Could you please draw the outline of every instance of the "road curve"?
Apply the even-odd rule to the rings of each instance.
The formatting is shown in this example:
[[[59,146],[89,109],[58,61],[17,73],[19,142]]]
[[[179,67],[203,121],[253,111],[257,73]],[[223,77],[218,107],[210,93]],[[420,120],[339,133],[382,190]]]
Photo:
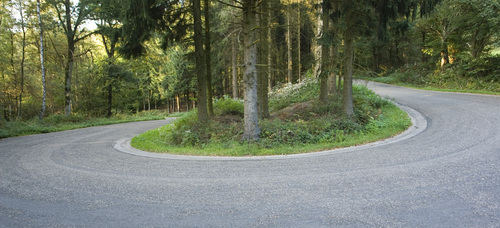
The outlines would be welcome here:
[[[285,159],[213,160],[171,159],[139,156],[120,152],[113,147],[116,141],[168,123],[168,120],[131,123],[4,139],[0,141],[0,227],[315,227],[500,227],[500,96],[491,96],[424,91],[368,82],[367,86],[379,94],[390,98],[423,114],[427,121],[427,128],[413,137],[387,144],[364,148],[346,153],[325,153],[314,156],[289,157]]]

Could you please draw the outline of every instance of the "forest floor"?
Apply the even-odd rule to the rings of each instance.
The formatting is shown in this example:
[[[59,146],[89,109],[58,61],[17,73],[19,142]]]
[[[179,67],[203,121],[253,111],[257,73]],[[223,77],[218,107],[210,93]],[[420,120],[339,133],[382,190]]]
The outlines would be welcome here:
[[[388,138],[403,132],[411,125],[411,121],[407,114],[391,102],[380,97],[365,87],[357,84],[354,88],[354,97],[355,115],[350,118],[343,115],[341,101],[338,96],[332,95],[328,104],[322,104],[318,102],[319,87],[316,80],[307,80],[297,84],[287,84],[273,90],[270,94],[270,103],[271,118],[260,120],[259,125],[261,130],[259,142],[249,142],[242,140],[243,128],[243,101],[226,98],[214,101],[214,111],[216,115],[212,120],[205,124],[198,123],[196,112],[190,112],[179,118],[173,123],[157,129],[151,130],[133,138],[131,142],[133,147],[146,151],[184,155],[213,156],[251,156],[293,154],[325,150],[364,144]]]

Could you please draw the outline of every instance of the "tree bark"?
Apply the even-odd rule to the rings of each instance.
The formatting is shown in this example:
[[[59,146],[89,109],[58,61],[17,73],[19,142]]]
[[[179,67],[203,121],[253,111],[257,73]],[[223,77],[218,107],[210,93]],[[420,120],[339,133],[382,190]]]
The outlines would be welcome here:
[[[320,39],[322,35],[323,21],[323,13],[322,7],[316,7],[318,8],[317,12],[316,12],[318,16],[317,18],[316,29],[315,40],[313,46],[314,63],[313,70],[313,74],[314,78],[319,78],[319,76],[321,72],[321,45],[318,44],[318,40]],[[323,0],[317,0],[316,4],[321,5],[322,5]]]
[[[71,83],[73,66],[74,60],[75,48],[75,44],[74,35],[75,33],[72,26],[71,17],[71,4],[70,0],[65,0],[64,5],[65,5],[66,35],[68,47],[67,52],[67,59],[65,67],[65,115],[70,117],[71,113]]]
[[[208,116],[207,103],[207,89],[206,74],[205,57],[203,49],[203,33],[201,15],[201,4],[200,0],[193,0],[193,8],[194,30],[194,44],[195,48],[196,70],[197,79],[198,99],[198,121],[203,122],[207,122],[209,118]]]
[[[39,31],[40,43],[40,59],[41,63],[42,83],[42,104],[41,111],[39,117],[40,120],[43,120],[44,114],[45,116],[46,106],[46,82],[45,71],[44,56],[44,52],[43,31],[43,26],[41,18],[40,0],[37,0],[37,14],[39,22],[39,26],[40,32]]]
[[[258,124],[257,86],[257,58],[256,33],[257,23],[256,0],[243,0],[243,28],[244,62],[244,130],[243,139],[251,141],[257,141],[259,138],[260,130]]]
[[[209,12],[210,7],[209,0],[204,0],[204,5],[205,27],[205,46],[206,68],[206,73],[207,95],[207,109],[209,117],[214,115],[213,106],[213,92],[212,85],[211,62],[211,49],[210,26],[210,10]]]
[[[288,4],[287,9],[286,15],[286,19],[287,27],[286,25],[287,31],[286,35],[287,47],[287,79],[288,83],[292,83],[293,81],[292,77],[293,77],[292,73],[293,73],[292,51],[293,47],[292,48],[292,43],[291,24],[291,4]]]
[[[330,52],[329,59],[330,59],[329,63],[331,64],[331,68],[329,76],[328,94],[336,94],[337,90],[336,81],[336,74],[333,69],[336,65],[337,53],[337,49],[335,45],[331,45],[333,46],[330,46]]]
[[[262,67],[258,75],[258,109],[260,118],[269,118],[268,95],[268,76],[267,72],[268,68],[264,68]],[[268,20],[265,21],[261,18],[263,14],[259,14],[258,19],[260,27],[269,26],[270,28],[270,23],[268,24]],[[261,30],[260,34],[261,38],[260,40],[266,40],[268,36],[267,30]],[[268,5],[261,5],[261,11],[265,12]],[[261,52],[260,58],[265,59],[265,57],[270,55],[265,55]],[[267,47],[267,44],[265,42],[259,47],[263,48]],[[271,52],[269,48],[266,54]]]
[[[297,23],[297,53],[298,57],[297,58],[297,77],[300,83],[301,80],[302,82],[301,67],[301,4],[299,1],[297,4]]]
[[[268,81],[267,83],[268,87],[268,91],[272,89],[272,50],[272,22],[272,9],[271,0],[268,0],[267,11],[267,38],[267,77]]]
[[[108,87],[108,105],[107,116],[108,118],[112,116],[112,89],[113,91],[112,86],[112,84],[109,84]]]
[[[238,98],[238,85],[237,66],[237,47],[236,34],[233,34],[231,39],[231,48],[232,56],[231,60],[232,70],[232,90],[233,98],[236,99]]]
[[[21,23],[22,35],[22,55],[20,67],[21,68],[20,83],[19,102],[17,112],[17,118],[21,118],[20,117],[22,113],[22,104],[24,88],[24,69],[25,57],[26,37],[26,32],[24,19],[23,10],[23,4],[21,0],[19,0],[19,4],[20,10],[19,8],[20,14]]]
[[[344,112],[347,116],[351,117],[354,113],[353,106],[352,81],[353,70],[354,50],[354,30],[353,20],[350,14],[347,18],[347,28],[345,32],[344,38],[345,48],[345,68],[343,88],[343,106]]]
[[[320,76],[320,90],[319,99],[321,103],[325,104],[327,103],[328,93],[328,76],[329,72],[328,68],[330,64],[329,63],[329,48],[325,40],[327,36],[327,35],[330,31],[329,28],[329,24],[328,11],[324,9],[322,9],[322,35],[323,41],[321,45],[321,61]],[[324,2],[323,5],[325,4]]]

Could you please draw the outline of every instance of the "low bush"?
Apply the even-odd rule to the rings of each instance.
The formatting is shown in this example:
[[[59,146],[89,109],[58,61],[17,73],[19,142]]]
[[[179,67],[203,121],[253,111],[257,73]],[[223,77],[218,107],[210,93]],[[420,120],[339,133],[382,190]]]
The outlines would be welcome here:
[[[341,101],[335,97],[330,97],[328,104],[321,104],[316,99],[317,94],[313,95],[309,93],[311,89],[317,88],[317,82],[311,80],[305,82],[301,85],[285,85],[281,88],[275,89],[271,96],[273,113],[269,119],[260,120],[259,125],[261,132],[259,141],[251,143],[242,140],[243,130],[243,105],[242,101],[224,98],[214,102],[214,117],[206,123],[198,123],[196,111],[190,112],[170,124],[136,137],[132,141],[132,145],[140,149],[152,151],[183,154],[236,156],[273,154],[280,153],[294,153],[320,149],[326,149],[344,145],[352,145],[390,136],[405,129],[411,122],[405,113],[400,110],[390,102],[380,97],[363,86],[354,86],[354,100],[355,114],[352,118],[348,118],[342,114]],[[153,146],[150,142],[163,142]],[[398,114],[386,114],[384,110],[391,112]],[[291,101],[286,99],[290,97]]]

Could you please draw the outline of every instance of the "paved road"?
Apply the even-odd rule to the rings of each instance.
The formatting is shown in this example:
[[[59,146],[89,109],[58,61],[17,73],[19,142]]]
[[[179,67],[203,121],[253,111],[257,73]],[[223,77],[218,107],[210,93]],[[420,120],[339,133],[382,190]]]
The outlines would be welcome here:
[[[500,97],[423,91],[370,83],[369,87],[403,105],[411,107],[424,115],[428,127],[413,137],[398,141],[354,150],[272,159],[267,158],[239,160],[211,159],[207,160],[154,158],[127,154],[112,148],[116,141],[167,123],[162,121],[122,124],[0,140],[0,227],[269,227],[500,227]]]

